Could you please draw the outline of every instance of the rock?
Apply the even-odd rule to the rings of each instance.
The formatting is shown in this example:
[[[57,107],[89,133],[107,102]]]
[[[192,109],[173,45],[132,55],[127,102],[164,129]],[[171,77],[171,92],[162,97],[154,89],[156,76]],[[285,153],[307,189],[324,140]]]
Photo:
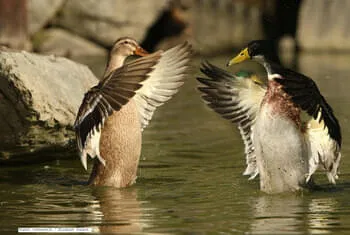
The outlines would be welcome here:
[[[32,35],[37,32],[44,27],[59,10],[62,6],[64,2],[64,0],[30,0],[28,1],[29,27],[29,31],[30,35]]]
[[[297,38],[300,46],[303,50],[322,51],[332,51],[337,50],[341,51],[346,50],[350,50],[350,37],[348,23],[350,19],[348,12],[350,5],[350,1],[339,1],[317,0],[303,0],[301,8],[298,23]]]
[[[27,5],[26,0],[9,1],[5,0],[0,0],[0,45],[1,45],[16,49],[29,50],[31,49],[32,45],[29,39],[28,30],[27,9]]]
[[[207,55],[223,52],[228,53],[226,52],[234,47],[241,47],[251,40],[263,37],[262,36],[262,29],[261,25],[262,9],[259,4],[252,4],[251,1],[238,1],[226,0],[218,1],[205,0],[201,1],[194,1],[191,6],[192,18],[190,22],[194,43],[194,47],[200,54]]]
[[[44,30],[40,32],[35,35],[33,40],[34,48],[37,52],[44,54],[53,54],[57,56],[63,56],[67,58],[71,59],[77,62],[85,64],[92,68],[94,73],[99,75],[104,71],[100,71],[104,66],[107,57],[108,51],[104,48],[88,40],[62,29],[56,28],[49,28],[51,29]]]
[[[85,39],[71,33],[62,29],[56,28],[51,28],[44,31],[39,34],[38,39],[39,43],[34,45],[37,52],[44,54],[52,54],[58,56],[62,56],[67,57],[73,59],[78,58],[84,56],[107,56],[107,50],[102,47],[95,44]]]
[[[148,29],[167,5],[167,0],[148,1],[140,0],[117,0],[119,1],[111,0],[98,1],[92,0],[77,1],[75,0],[68,0],[64,6],[60,15],[55,22],[59,25],[72,31],[84,37],[93,39],[104,45],[109,46],[118,38],[124,36],[130,36],[139,41],[143,39]]]
[[[98,82],[96,78],[86,66],[76,63],[67,59],[53,56],[45,56],[24,52],[18,52],[0,51],[0,127],[1,131],[0,140],[0,147],[2,150],[26,146],[31,148],[31,152],[43,147],[58,146],[63,147],[67,146],[74,135],[72,127],[76,114],[84,95],[87,90]]]

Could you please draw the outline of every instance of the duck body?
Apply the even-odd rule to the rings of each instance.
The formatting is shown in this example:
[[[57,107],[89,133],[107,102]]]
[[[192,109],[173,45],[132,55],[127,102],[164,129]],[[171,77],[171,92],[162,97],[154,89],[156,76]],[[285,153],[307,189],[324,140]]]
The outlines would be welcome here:
[[[139,115],[135,101],[132,99],[118,111],[114,111],[107,119],[101,131],[100,141],[99,143],[100,155],[104,157],[105,161],[109,164],[104,165],[99,161],[95,161],[89,180],[89,184],[94,185],[98,185],[111,186],[119,188],[130,186],[136,181],[136,177],[140,155],[141,155],[142,133],[140,126],[140,120]]]
[[[121,188],[132,185],[136,180],[138,166],[141,153],[142,137],[142,132],[151,119],[156,108],[162,105],[174,95],[182,85],[189,64],[191,53],[191,47],[187,42],[165,51],[159,51],[149,54],[139,46],[134,39],[126,37],[117,40],[111,50],[104,75],[98,84],[90,89],[85,95],[78,112],[74,126],[82,164],[87,171],[87,155],[95,159],[88,183],[95,186],[110,186]],[[137,55],[141,57],[126,63],[123,62],[129,55]]]
[[[260,186],[261,190],[267,193],[279,193],[287,191],[299,191],[305,184],[308,171],[308,151],[306,142],[304,136],[301,131],[300,118],[300,111],[286,97],[282,95],[280,86],[275,82],[269,82],[266,94],[262,102],[260,110],[257,115],[254,127],[252,131],[253,143],[256,155],[257,165],[260,177]]]
[[[267,73],[268,83],[266,92],[262,99],[252,131],[252,136],[260,179],[261,190],[268,193],[276,193],[298,191],[305,187],[313,185],[312,175],[320,166],[326,170],[329,181],[334,184],[338,177],[337,172],[339,166],[341,155],[340,151],[342,138],[340,126],[330,106],[320,92],[317,86],[311,79],[304,75],[283,67],[279,63],[276,55],[271,54],[271,42],[262,40],[253,41],[234,58],[228,63],[239,63],[249,58],[263,65]]]
[[[245,145],[245,153],[247,168],[242,175],[249,175],[250,180],[259,175],[260,179],[260,189],[268,194],[299,191],[306,187],[312,187],[314,183],[312,176],[316,170],[321,169],[325,170],[330,183],[335,184],[338,174],[341,156],[340,152],[342,139],[340,126],[330,106],[322,95],[314,82],[306,76],[283,67],[269,54],[270,50],[265,40],[253,41],[228,63],[228,65],[239,63],[251,59],[263,65],[267,73],[268,80],[266,84],[256,76],[250,75],[243,78],[219,68],[207,62],[202,64],[201,72],[208,78],[201,77],[197,78],[204,86],[198,88],[203,94],[202,99],[216,112],[237,125]]]

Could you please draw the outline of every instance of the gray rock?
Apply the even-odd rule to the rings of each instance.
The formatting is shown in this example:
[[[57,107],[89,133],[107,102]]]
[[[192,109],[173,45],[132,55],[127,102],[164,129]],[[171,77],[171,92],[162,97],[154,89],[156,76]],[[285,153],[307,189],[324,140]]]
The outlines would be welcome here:
[[[38,41],[41,41],[36,45],[34,45],[36,50],[37,51],[43,54],[53,54],[57,56],[62,56],[67,57],[74,60],[81,57],[86,56],[96,56],[107,57],[107,50],[102,47],[95,44],[81,37],[59,28],[51,28],[40,33]]]
[[[41,53],[50,55],[51,54],[58,56],[62,56],[73,60],[80,63],[88,65],[91,70],[95,73],[93,74],[101,75],[103,71],[104,65],[106,62],[108,51],[104,48],[88,40],[62,29],[56,28],[49,28],[51,29],[44,30],[36,34],[33,41],[34,47],[36,51]]]
[[[220,52],[225,52],[233,47],[241,47],[251,40],[262,37],[261,17],[262,11],[259,5],[251,4],[252,1],[243,1],[221,0],[219,1],[203,0],[193,2],[190,9],[192,17],[190,21],[195,49],[201,54],[212,54]]]
[[[0,127],[1,131],[0,140],[0,149],[22,146],[29,146],[33,152],[36,148],[52,146],[66,146],[74,135],[72,128],[76,114],[84,95],[87,90],[98,82],[96,78],[87,67],[64,58],[38,55],[25,52],[16,52],[0,51]]]
[[[317,0],[304,0],[302,3],[298,20],[297,35],[298,43],[303,50],[316,51],[332,51],[337,50],[341,51],[346,50],[350,50],[350,31],[348,26],[350,18],[348,12],[350,8],[350,1],[339,1]]]
[[[60,16],[56,21],[56,23],[75,32],[84,37],[93,39],[109,47],[117,38],[124,36],[130,36],[139,41],[143,39],[148,29],[156,19],[167,4],[167,0],[148,1],[142,0],[117,0],[106,0],[102,1],[88,0],[80,1],[72,0],[68,0],[64,7]]]
[[[28,14],[29,21],[28,23],[30,36],[37,32],[50,21],[50,20],[57,12],[60,9],[63,4],[65,0],[29,0],[28,3]]]

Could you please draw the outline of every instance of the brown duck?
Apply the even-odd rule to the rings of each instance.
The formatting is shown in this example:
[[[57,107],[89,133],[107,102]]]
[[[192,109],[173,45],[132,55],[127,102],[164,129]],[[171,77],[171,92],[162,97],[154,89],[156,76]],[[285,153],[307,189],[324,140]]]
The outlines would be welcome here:
[[[156,108],[171,98],[182,84],[189,64],[191,53],[191,47],[187,42],[165,51],[158,51],[149,55],[133,38],[124,37],[117,40],[111,49],[105,72],[100,82],[86,93],[78,112],[74,126],[76,132],[77,142],[83,167],[87,170],[87,155],[93,158],[97,157],[90,176],[89,184],[119,187],[127,187],[135,182],[138,165],[141,152],[142,134],[143,129],[148,125]],[[125,59],[133,54],[141,57],[124,64]]]

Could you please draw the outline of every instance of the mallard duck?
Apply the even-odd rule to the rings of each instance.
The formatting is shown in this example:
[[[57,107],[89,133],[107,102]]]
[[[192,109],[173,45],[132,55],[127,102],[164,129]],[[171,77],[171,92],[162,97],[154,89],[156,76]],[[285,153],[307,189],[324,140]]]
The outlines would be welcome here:
[[[305,187],[313,185],[312,175],[319,168],[325,168],[328,179],[333,185],[338,177],[337,173],[341,157],[341,129],[332,109],[321,94],[315,83],[309,78],[304,75],[283,67],[279,64],[275,63],[274,56],[270,55],[270,45],[268,41],[259,40],[250,42],[236,57],[229,61],[228,65],[236,64],[251,59],[262,64],[267,71],[268,81],[266,86],[257,76],[247,76],[243,79],[209,63],[203,63],[201,71],[210,78],[197,78],[205,86],[199,88],[204,94],[203,98],[211,108],[224,117],[237,124],[245,144],[245,149],[247,168],[244,173],[252,179],[260,174],[260,189],[267,193],[278,193],[292,191],[298,191]]]
[[[86,93],[78,112],[74,126],[76,134],[77,143],[83,168],[87,169],[87,155],[93,158],[97,157],[90,176],[89,184],[96,185],[114,186],[119,188],[129,186],[135,182],[141,149],[142,138],[141,133],[151,119],[155,109],[171,98],[182,84],[190,61],[191,47],[187,42],[166,51],[158,51],[149,55],[133,38],[125,37],[117,40],[112,47],[104,74],[100,82]],[[124,64],[125,59],[133,54],[141,57]]]

